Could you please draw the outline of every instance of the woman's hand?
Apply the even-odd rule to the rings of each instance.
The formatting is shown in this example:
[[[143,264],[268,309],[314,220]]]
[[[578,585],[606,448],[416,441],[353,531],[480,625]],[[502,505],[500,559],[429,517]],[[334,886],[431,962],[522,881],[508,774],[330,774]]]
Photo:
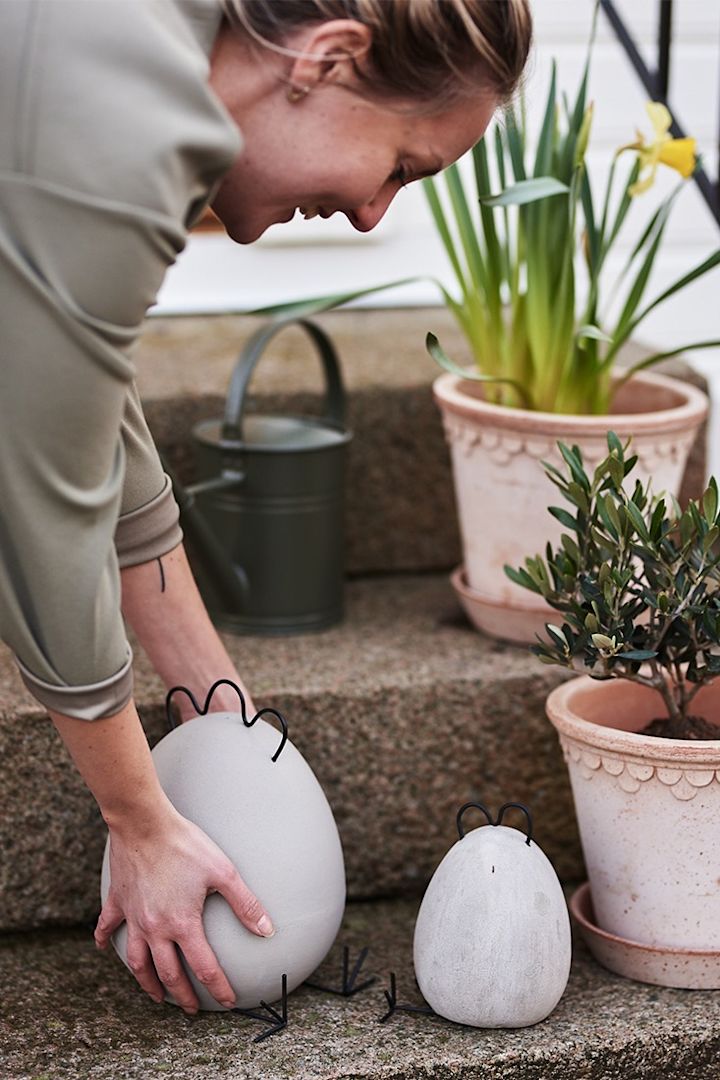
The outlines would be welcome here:
[[[128,960],[141,986],[159,1001],[167,988],[186,1011],[195,1012],[199,1003],[177,954],[179,945],[191,970],[221,1004],[233,1005],[233,992],[205,937],[201,916],[207,895],[215,891],[223,895],[240,921],[258,936],[272,936],[272,924],[259,902],[247,888],[232,863],[203,831],[178,813],[160,786],[148,744],[132,701],[114,716],[90,723],[51,712],[51,717],[79,770],[98,803],[111,835],[111,886],[95,935],[99,947],[106,947],[111,935],[125,919],[128,927]]]
[[[187,1013],[196,1013],[199,1002],[178,955],[178,946],[192,972],[222,1006],[234,1006],[234,992],[205,936],[201,914],[209,893],[220,892],[245,927],[259,936],[273,936],[271,920],[258,900],[247,888],[233,864],[202,830],[179,814],[169,803],[156,822],[139,828],[119,823],[110,829],[110,862],[111,886],[94,933],[97,947],[106,949],[113,933],[124,920],[127,924],[127,962],[141,987],[156,1001],[163,1001],[166,989]]]

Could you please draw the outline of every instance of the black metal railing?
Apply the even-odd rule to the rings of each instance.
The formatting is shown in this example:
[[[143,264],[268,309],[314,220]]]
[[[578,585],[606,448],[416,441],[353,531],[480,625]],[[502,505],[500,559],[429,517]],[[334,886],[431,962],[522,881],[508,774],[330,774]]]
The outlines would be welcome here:
[[[672,117],[671,134],[677,138],[684,138],[686,133],[678,122],[668,96],[673,35],[673,0],[658,0],[658,55],[657,70],[652,70],[646,65],[625,23],[617,10],[615,0],[599,0],[600,5],[626,54],[647,92],[653,99],[666,105]],[[695,172],[694,179],[716,222],[720,227],[720,126],[717,135],[717,162],[718,178],[714,182],[702,166]]]

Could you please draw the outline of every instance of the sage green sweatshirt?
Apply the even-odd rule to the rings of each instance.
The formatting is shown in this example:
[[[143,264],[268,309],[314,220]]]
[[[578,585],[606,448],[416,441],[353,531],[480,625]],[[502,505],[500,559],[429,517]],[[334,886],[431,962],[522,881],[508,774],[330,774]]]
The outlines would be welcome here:
[[[0,3],[0,637],[13,651],[26,684],[41,704],[70,716],[92,720],[117,713],[132,695],[131,654],[121,617],[119,568],[160,557],[181,542],[177,508],[146,426],[134,386],[133,345],[166,272],[184,246],[187,228],[241,148],[240,133],[208,86],[209,56],[222,18],[217,0],[15,0]]]

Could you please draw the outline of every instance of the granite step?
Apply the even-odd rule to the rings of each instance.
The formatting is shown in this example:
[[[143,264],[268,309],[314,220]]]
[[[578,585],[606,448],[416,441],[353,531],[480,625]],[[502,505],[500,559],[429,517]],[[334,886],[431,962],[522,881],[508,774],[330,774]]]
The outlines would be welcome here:
[[[446,575],[385,575],[347,583],[347,615],[342,625],[315,635],[274,639],[224,636],[259,706],[273,705],[287,717],[290,736],[313,768],[332,805],[343,842],[350,895],[355,899],[421,892],[455,837],[455,811],[466,801],[480,799],[492,806],[518,800],[532,807],[537,838],[565,882],[581,880],[583,869],[566,772],[555,734],[544,715],[543,698],[566,673],[541,665],[522,647],[498,643],[473,631],[460,611]],[[88,921],[98,909],[98,876],[105,834],[100,815],[48,719],[22,686],[7,651],[0,652],[0,805],[0,931]],[[135,662],[136,698],[151,744],[164,733],[163,687],[138,649]]]
[[[417,900],[349,904],[339,939],[317,977],[332,984],[339,980],[342,948],[348,945],[353,961],[361,948],[370,947],[363,971],[377,982],[354,997],[340,998],[302,986],[288,998],[288,1028],[259,1043],[252,1042],[262,1025],[232,1013],[205,1013],[190,1019],[173,1006],[151,1004],[113,953],[98,954],[88,930],[46,931],[0,937],[0,1074],[4,1080],[273,1080],[568,1080],[670,1080],[715,1080],[720,1059],[720,995],[711,991],[677,991],[628,981],[601,969],[577,941],[568,989],[551,1017],[531,1029],[478,1030],[430,1017],[398,1012],[382,1025],[390,971],[396,972],[398,1002],[421,1004],[412,974],[412,940]]]
[[[317,318],[336,344],[348,393],[348,425],[355,434],[347,453],[346,506],[346,564],[349,573],[440,570],[455,567],[461,558],[449,456],[430,386],[440,370],[424,351],[427,330],[437,333],[450,355],[462,362],[468,355],[466,343],[449,312],[444,307],[406,310],[346,310],[327,313]],[[193,478],[191,431],[198,421],[222,416],[230,375],[243,344],[264,320],[247,316],[217,316],[210,318],[156,318],[149,321],[135,354],[139,388],[152,432],[171,466],[185,484]],[[322,384],[319,363],[303,333],[292,327],[277,337],[264,355],[250,385],[249,407],[259,412],[298,414],[320,411]],[[705,478],[705,432],[699,435],[687,469],[682,498],[701,493]],[[705,386],[704,380],[681,363],[671,362],[662,368]],[[634,342],[625,352],[625,359],[634,362],[649,351]]]

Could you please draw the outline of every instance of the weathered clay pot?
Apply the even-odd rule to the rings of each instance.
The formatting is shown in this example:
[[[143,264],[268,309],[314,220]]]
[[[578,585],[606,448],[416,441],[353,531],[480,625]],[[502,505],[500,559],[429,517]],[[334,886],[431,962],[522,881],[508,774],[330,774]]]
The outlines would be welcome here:
[[[715,986],[720,988],[720,803],[720,741],[669,740],[638,734],[652,719],[666,714],[659,692],[622,680],[599,681],[583,676],[560,685],[547,698],[547,713],[559,735],[569,772],[597,927],[625,943],[667,950],[669,957],[692,950],[715,959]],[[712,720],[720,717],[720,678],[699,692],[692,705],[693,712]],[[646,980],[647,970],[628,968],[626,957],[621,973]],[[689,981],[672,982],[668,985],[693,986]]]
[[[708,397],[693,385],[668,376],[640,373],[619,390],[610,415],[590,416],[543,413],[494,405],[484,400],[482,384],[445,373],[434,381],[434,395],[440,408],[451,453],[465,564],[456,574],[453,584],[466,611],[478,629],[509,641],[532,642],[546,623],[557,618],[541,597],[514,584],[505,576],[503,565],[521,566],[527,556],[543,552],[547,541],[558,542],[562,527],[547,511],[549,505],[562,505],[562,497],[543,471],[542,461],[564,466],[556,442],[579,445],[586,465],[592,468],[607,454],[606,431],[613,429],[623,441],[632,435],[632,451],[640,457],[632,478],[652,479],[655,493],[666,491],[677,495],[691,446],[708,410]]]

